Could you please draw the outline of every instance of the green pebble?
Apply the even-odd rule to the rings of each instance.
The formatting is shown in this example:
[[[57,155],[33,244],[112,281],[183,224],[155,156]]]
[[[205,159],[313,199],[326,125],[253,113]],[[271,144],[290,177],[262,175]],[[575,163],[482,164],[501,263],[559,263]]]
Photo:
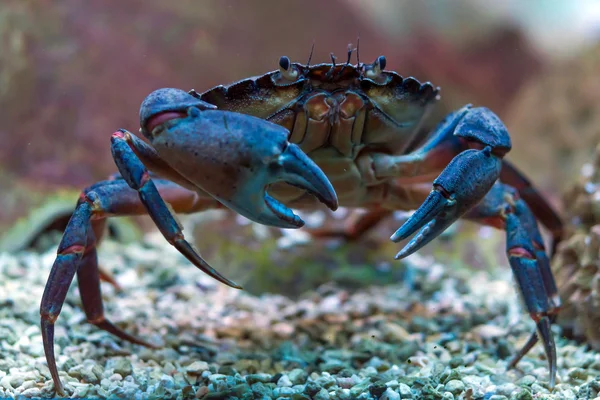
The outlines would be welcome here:
[[[237,361],[234,365],[235,370],[244,372],[249,373],[255,373],[259,371],[260,369],[260,363],[256,360],[242,359]]]
[[[418,343],[414,342],[410,342],[400,345],[394,352],[396,356],[399,360],[405,360],[411,357],[416,354],[416,353],[419,349],[419,347]]]
[[[307,382],[304,389],[304,393],[308,394],[310,396],[315,396],[321,389],[320,385],[319,385],[313,381],[308,381],[310,382]]]
[[[453,395],[457,395],[463,392],[465,388],[465,387],[464,383],[460,380],[454,379],[447,382],[444,387],[444,390],[453,394]]]
[[[326,389],[322,388],[318,393],[313,396],[314,400],[329,400],[330,398],[329,394]]]
[[[332,374],[336,374],[338,373],[345,368],[347,368],[345,364],[339,361],[329,361],[319,365],[319,366],[321,370]]]
[[[387,390],[387,386],[383,382],[379,381],[380,382],[376,382],[368,387],[369,392],[376,398],[378,398]]]
[[[512,356],[513,352],[509,345],[508,341],[502,338],[498,340],[498,341],[496,349],[496,354],[498,358],[503,360],[508,358]]]
[[[320,376],[316,381],[317,384],[324,388],[328,388],[336,384],[336,379],[331,376]]]
[[[264,373],[261,373],[257,374],[251,374],[246,376],[246,381],[249,385],[253,385],[255,383],[259,382],[263,383],[267,383],[271,382],[272,376],[272,375]]]
[[[452,369],[449,373],[443,373],[440,377],[440,383],[441,381],[444,385],[445,384],[452,380],[459,380],[462,378],[462,374],[456,369]]]
[[[306,380],[308,375],[307,374],[303,369],[297,368],[292,370],[288,373],[288,377],[293,384],[295,385],[300,384],[304,384]]]
[[[115,364],[113,368],[115,373],[117,373],[124,377],[131,375],[132,371],[132,366],[131,361],[125,358],[119,358],[115,363]]]
[[[522,389],[515,393],[511,396],[511,400],[533,400],[532,394],[529,390],[522,388]]]
[[[427,398],[438,399],[442,397],[442,394],[435,388],[431,385],[432,384],[426,383],[421,390],[421,397],[417,396],[417,398]]]
[[[245,384],[239,384],[233,387],[232,386],[231,392],[238,396],[243,396],[245,393],[252,392],[252,391],[249,385],[244,383]]]
[[[462,357],[456,356],[457,357],[453,357],[449,362],[449,366],[454,369],[459,367],[465,365],[465,363]]]
[[[310,396],[305,395],[305,394],[300,393],[296,393],[292,395],[291,399],[294,400],[311,400]]]
[[[422,333],[429,334],[437,333],[439,330],[439,326],[432,320],[418,316],[414,316],[409,325],[409,330],[412,332]]]
[[[270,398],[272,395],[272,389],[268,386],[261,382],[256,382],[258,383],[254,383],[251,387],[253,395],[258,398],[263,398],[265,397]]]
[[[402,399],[409,399],[413,397],[413,395],[410,386],[409,386],[405,383],[400,382],[399,385],[398,390],[400,394]]]
[[[588,372],[585,369],[581,368],[573,368],[568,374],[568,375],[571,380],[579,380],[583,381],[587,380],[588,376]]]
[[[517,383],[518,385],[523,386],[530,386],[538,380],[533,376],[531,375],[526,375],[517,381]]]
[[[181,393],[184,400],[190,400],[195,398],[195,393],[193,387],[190,385],[185,385],[187,386],[183,386],[182,389]]]
[[[222,366],[218,369],[218,373],[221,374],[231,376],[235,375],[237,372],[232,366],[226,365],[227,366]]]
[[[356,398],[357,397],[368,390],[369,386],[371,386],[371,383],[369,379],[365,379],[365,380],[355,385],[351,388],[350,389],[350,394],[352,398]]]

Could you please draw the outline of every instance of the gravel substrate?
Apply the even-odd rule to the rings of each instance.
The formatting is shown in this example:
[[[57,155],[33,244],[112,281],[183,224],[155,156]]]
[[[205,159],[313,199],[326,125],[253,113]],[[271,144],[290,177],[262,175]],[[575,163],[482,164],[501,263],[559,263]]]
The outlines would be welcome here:
[[[157,350],[125,343],[85,322],[76,285],[72,287],[56,326],[56,350],[61,378],[70,397],[125,399],[389,399],[600,399],[600,354],[558,337],[558,384],[552,393],[548,389],[547,362],[539,345],[519,364],[520,370],[505,371],[508,359],[526,339],[534,326],[519,306],[508,269],[500,268],[492,274],[481,272],[459,273],[415,254],[403,265],[411,278],[403,283],[348,291],[327,284],[294,300],[280,295],[256,296],[218,284],[193,267],[158,235],[149,235],[143,243],[124,246],[110,242],[104,243],[99,253],[102,266],[112,271],[124,290],[118,294],[111,286],[103,284],[106,313],[118,326],[161,347]],[[53,384],[44,358],[39,325],[39,303],[55,252],[41,254],[0,255],[0,398],[54,397]]]

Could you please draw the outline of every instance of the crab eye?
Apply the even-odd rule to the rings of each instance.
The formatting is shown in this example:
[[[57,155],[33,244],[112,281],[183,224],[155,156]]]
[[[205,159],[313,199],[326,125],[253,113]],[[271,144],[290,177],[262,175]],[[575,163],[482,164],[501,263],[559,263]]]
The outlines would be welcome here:
[[[279,61],[279,64],[280,68],[286,71],[289,69],[291,62],[290,64],[290,59],[286,56],[282,56]]]
[[[378,57],[376,62],[379,64],[380,70],[384,70],[386,66],[386,59],[384,55]]]
[[[385,68],[386,64],[386,60],[385,56],[380,56],[372,63],[374,64],[366,65],[365,68],[365,74],[367,78],[371,79],[375,79],[381,76],[382,72]]]
[[[199,93],[194,89],[192,89],[187,93],[194,97],[198,99],[201,99],[201,97]]]
[[[281,75],[284,79],[292,81],[296,80],[298,76],[298,72],[296,68],[292,65],[290,59],[286,56],[282,56],[279,60],[279,67]]]

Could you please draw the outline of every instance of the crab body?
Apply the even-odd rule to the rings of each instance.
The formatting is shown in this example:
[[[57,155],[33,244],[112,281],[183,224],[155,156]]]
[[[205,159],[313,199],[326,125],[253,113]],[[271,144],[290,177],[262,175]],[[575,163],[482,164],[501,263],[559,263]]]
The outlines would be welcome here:
[[[386,59],[381,55],[371,64],[349,65],[350,53],[347,64],[302,65],[281,57],[278,70],[200,93],[167,88],[154,91],[143,102],[140,109],[140,130],[147,142],[122,129],[112,135],[111,149],[120,176],[94,184],[83,191],[62,240],[44,292],[40,310],[45,353],[57,392],[62,393],[53,348],[54,324],[76,273],[87,321],[126,340],[139,344],[150,345],[116,328],[103,314],[96,249],[109,215],[149,214],[165,238],[198,268],[227,285],[239,287],[210,266],[186,240],[173,212],[192,213],[214,208],[228,208],[258,223],[285,228],[300,228],[305,224],[290,207],[314,209],[322,203],[333,211],[339,206],[365,208],[368,212],[356,224],[338,232],[313,230],[315,236],[341,236],[354,240],[395,210],[417,210],[390,238],[396,242],[414,236],[395,257],[405,258],[434,239],[460,217],[506,230],[508,258],[527,309],[537,326],[537,332],[513,360],[513,365],[541,338],[548,358],[551,384],[556,373],[556,354],[550,327],[561,304],[536,219],[549,228],[557,242],[563,227],[555,212],[522,174],[502,158],[511,148],[510,136],[499,118],[486,108],[466,106],[447,116],[429,135],[420,135],[420,125],[439,96],[435,86],[385,70]]]
[[[282,57],[280,70],[270,72],[261,76],[249,78],[226,86],[218,86],[201,94],[199,98],[221,109],[259,117],[285,127],[289,132],[288,140],[298,145],[326,174],[336,190],[340,205],[350,207],[363,206],[376,203],[370,194],[377,191],[374,186],[383,185],[379,190],[384,190],[385,180],[369,176],[370,154],[403,154],[422,138],[416,136],[427,112],[439,97],[439,90],[428,82],[423,84],[411,77],[405,78],[392,71],[384,71],[380,64],[384,58],[379,59],[365,71],[347,64],[322,64],[307,66],[296,63],[291,64]],[[270,191],[273,196],[295,207],[312,207],[316,205],[314,197],[306,195],[302,190],[282,184],[275,184]]]

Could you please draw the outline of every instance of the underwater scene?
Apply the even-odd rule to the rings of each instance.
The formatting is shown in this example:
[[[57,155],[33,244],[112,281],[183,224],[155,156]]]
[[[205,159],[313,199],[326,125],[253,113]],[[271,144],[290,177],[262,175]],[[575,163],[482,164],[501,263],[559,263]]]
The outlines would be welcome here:
[[[600,5],[596,0],[505,2],[486,0],[333,0],[329,1],[155,0],[3,0],[0,9],[0,399],[73,399],[512,400],[600,400]]]

